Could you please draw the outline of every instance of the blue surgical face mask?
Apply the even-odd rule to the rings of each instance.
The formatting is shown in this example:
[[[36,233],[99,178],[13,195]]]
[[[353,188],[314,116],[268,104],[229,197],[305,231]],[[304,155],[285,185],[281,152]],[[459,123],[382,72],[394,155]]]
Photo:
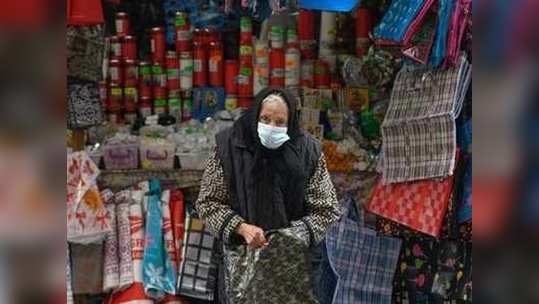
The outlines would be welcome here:
[[[283,144],[290,139],[287,133],[287,127],[276,127],[259,122],[257,130],[258,130],[258,135],[263,146],[269,149],[277,149]]]

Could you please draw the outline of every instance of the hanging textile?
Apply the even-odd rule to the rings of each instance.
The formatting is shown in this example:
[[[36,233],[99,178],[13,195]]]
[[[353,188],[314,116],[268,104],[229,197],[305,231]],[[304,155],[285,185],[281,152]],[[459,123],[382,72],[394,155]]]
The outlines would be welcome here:
[[[466,30],[470,28],[471,16],[471,8],[472,0],[454,0],[454,8],[451,17],[447,37],[447,55],[444,62],[444,66],[451,66],[457,64],[461,50],[461,46],[465,43],[465,38]]]
[[[131,240],[131,254],[133,261],[133,277],[134,283],[128,288],[112,294],[110,297],[110,304],[133,303],[136,301],[137,304],[152,304],[155,302],[145,294],[143,283],[143,261],[145,237],[145,227],[142,206],[144,194],[142,190],[132,190],[131,193],[132,202],[129,206],[129,217]]]
[[[72,285],[72,280],[71,261],[71,257],[69,248],[69,244],[67,244],[66,266],[66,290],[67,296],[66,294],[67,300],[66,304],[73,304],[74,302],[73,292]]]
[[[133,263],[131,252],[131,237],[129,216],[131,199],[131,192],[128,190],[124,190],[115,194],[116,209],[118,228],[119,256],[119,268],[120,272],[119,283],[119,288],[125,288],[130,286],[134,282]]]
[[[178,266],[177,261],[177,256],[174,242],[172,222],[171,222],[170,199],[170,190],[164,190],[162,196],[161,200],[162,220],[162,228],[163,232],[164,244],[167,254],[167,259],[170,259],[173,269],[174,273],[174,277],[177,277]]]
[[[99,25],[93,26],[67,26],[66,36],[67,62],[67,75],[71,77],[76,77],[88,81],[96,82],[102,80],[102,66],[105,50],[105,46],[103,26]]]
[[[95,244],[88,244],[84,245],[80,244],[71,244],[72,273],[72,287],[74,295],[96,295],[102,293],[103,284],[102,280],[103,260],[103,246],[100,242]]]
[[[377,44],[382,45],[408,45],[411,37],[418,31],[423,22],[423,19],[435,1],[433,0],[394,0],[382,18],[380,22],[373,30],[373,36]]]
[[[459,232],[460,226],[458,226],[456,219],[456,209],[458,202],[458,187],[453,187],[453,188],[445,216],[442,223],[439,235],[440,238],[459,238]],[[417,237],[424,236],[423,232],[421,232],[414,230],[408,226],[403,225],[381,216],[377,216],[376,223],[376,229],[378,233],[389,236],[400,237]],[[458,179],[453,183],[456,184]]]
[[[225,272],[225,286],[228,304],[253,303],[300,303],[305,304],[318,303],[314,295],[312,277],[307,250],[307,236],[302,236],[301,227],[293,227],[278,230],[268,233],[268,247],[264,249],[251,249],[246,245],[234,244],[227,244],[223,245]]]
[[[337,278],[337,283],[333,300],[333,304],[344,303],[348,304],[357,303],[391,303],[391,296],[393,287],[392,283],[398,259],[401,243],[399,239],[381,236],[377,236],[376,232],[363,226],[363,216],[353,199],[348,199],[345,203],[345,211],[339,222],[329,228],[326,239],[328,258]]]
[[[182,245],[184,234],[185,213],[184,206],[184,199],[183,194],[181,190],[173,190],[171,192],[170,205],[171,217],[173,229],[173,233],[175,249],[176,255],[177,255],[176,260],[178,267],[181,265],[182,255],[183,250]]]
[[[204,225],[203,221],[197,218],[193,218],[188,212],[185,221],[186,225],[182,258],[178,281],[178,294],[208,301],[214,301],[214,293],[217,286],[217,266],[219,262],[214,254],[214,248],[215,240],[208,228]]]
[[[380,162],[380,166],[384,183],[391,183],[412,181],[431,178],[446,177],[452,174],[455,168],[456,144],[456,130],[455,119],[459,115],[471,77],[471,68],[465,57],[461,57],[460,66],[444,70],[435,70],[428,68],[415,68],[403,67],[397,75],[391,95],[390,103],[382,127],[382,137],[383,141]]]
[[[99,90],[97,82],[81,80],[70,77],[68,77],[68,84],[67,88],[68,98],[67,121],[68,128],[72,129],[85,128],[100,124],[103,120],[103,111],[101,103],[99,99]]]
[[[472,160],[471,156],[466,158],[466,169],[463,180],[461,185],[463,189],[462,198],[458,207],[457,215],[458,219],[458,223],[461,224],[472,220]]]
[[[404,238],[400,259],[394,282],[394,303],[430,303],[446,301],[471,301],[471,248],[471,243],[453,240],[447,240],[437,241],[431,238],[420,237]]]
[[[143,281],[145,293],[150,297],[157,300],[163,299],[166,294],[175,294],[176,290],[175,286],[176,280],[171,261],[166,253],[163,237],[161,201],[161,189],[159,180],[154,179],[150,181],[150,187],[147,210],[146,221],[145,246],[143,260]]]
[[[74,243],[87,244],[103,241],[108,233],[110,233],[112,229],[105,206],[96,185],[96,180],[99,173],[98,169],[86,152],[77,152],[68,154],[67,159],[67,242]]]
[[[384,185],[380,180],[375,188],[366,209],[380,216],[387,218],[416,230],[427,234],[436,237],[440,235],[442,225],[450,200],[454,182],[454,175],[441,180],[427,180],[405,183],[388,184]]]
[[[111,227],[113,227],[110,233],[107,234],[104,244],[103,281],[103,292],[109,292],[118,288],[120,283],[120,264],[118,243],[118,239],[116,215],[116,206],[114,202],[114,195],[110,189],[101,190],[101,196],[106,205]]]
[[[432,67],[439,67],[445,57],[447,53],[447,48],[448,30],[451,16],[454,8],[454,2],[459,0],[439,0],[438,18],[438,22],[437,26],[435,39],[430,56],[429,62]]]

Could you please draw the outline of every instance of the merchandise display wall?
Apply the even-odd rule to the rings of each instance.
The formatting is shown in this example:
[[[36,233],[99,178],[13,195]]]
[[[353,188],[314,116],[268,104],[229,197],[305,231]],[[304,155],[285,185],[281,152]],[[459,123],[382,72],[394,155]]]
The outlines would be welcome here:
[[[270,0],[266,1],[86,0],[68,0],[67,51],[68,84],[67,143],[67,227],[68,257],[66,265],[68,303],[123,303],[138,300],[148,303],[224,303],[217,281],[222,271],[220,242],[193,210],[205,166],[216,145],[215,135],[233,125],[263,87],[287,87],[299,101],[299,127],[318,139],[345,215],[330,227],[323,242],[310,250],[313,255],[309,287],[301,288],[306,303],[467,303],[472,301],[471,96],[471,0],[364,0],[350,12],[317,11],[298,7],[296,1]],[[252,259],[250,269],[265,269],[257,257]],[[254,290],[247,297],[251,300],[265,299]],[[276,242],[286,247],[286,232]],[[233,303],[250,303],[240,298]],[[306,265],[289,265],[299,269]]]

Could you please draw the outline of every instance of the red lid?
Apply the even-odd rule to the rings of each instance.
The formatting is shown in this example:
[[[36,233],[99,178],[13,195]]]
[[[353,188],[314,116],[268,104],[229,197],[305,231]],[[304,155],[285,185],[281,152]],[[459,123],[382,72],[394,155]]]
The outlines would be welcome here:
[[[104,23],[103,10],[101,0],[67,0],[67,25],[95,25]]]
[[[314,28],[314,21],[315,15],[314,11],[306,10],[301,9],[299,13],[298,27],[298,36],[299,40],[311,40],[315,39]]]

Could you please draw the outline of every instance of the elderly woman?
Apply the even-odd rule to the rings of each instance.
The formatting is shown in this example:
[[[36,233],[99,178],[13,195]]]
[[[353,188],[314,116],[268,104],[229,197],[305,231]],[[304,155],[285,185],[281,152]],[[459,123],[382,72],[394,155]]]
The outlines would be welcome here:
[[[265,248],[269,244],[264,232],[289,227],[301,227],[307,245],[317,244],[323,239],[327,229],[340,215],[340,209],[319,143],[315,138],[299,130],[296,99],[288,90],[268,88],[258,94],[252,107],[230,128],[217,135],[217,149],[211,154],[204,173],[199,196],[196,205],[197,212],[217,238],[225,242],[235,238],[243,241],[252,248]]]

